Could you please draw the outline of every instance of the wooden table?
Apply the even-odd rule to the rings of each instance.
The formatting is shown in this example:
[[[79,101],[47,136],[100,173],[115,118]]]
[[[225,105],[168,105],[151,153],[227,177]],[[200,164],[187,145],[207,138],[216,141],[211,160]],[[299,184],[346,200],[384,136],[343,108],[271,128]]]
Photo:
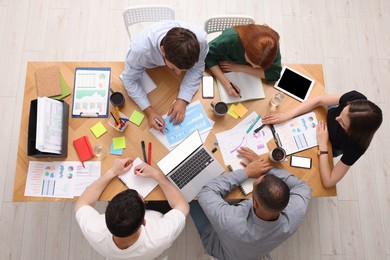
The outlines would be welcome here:
[[[35,76],[35,71],[40,68],[53,65],[58,66],[72,93],[73,92],[74,72],[76,67],[111,67],[111,89],[122,92],[126,98],[125,105],[120,111],[129,117],[134,109],[140,111],[139,107],[129,98],[119,77],[124,68],[124,62],[29,62],[27,70],[19,140],[13,201],[62,201],[67,199],[32,197],[24,196],[25,185],[29,161],[41,160],[46,161],[78,161],[78,157],[72,143],[76,139],[84,135],[89,137],[92,147],[102,143],[108,152],[113,138],[125,135],[127,147],[123,153],[123,157],[143,158],[140,141],[153,142],[152,157],[152,166],[158,168],[156,163],[166,155],[169,151],[150,133],[147,117],[139,127],[131,123],[123,133],[119,133],[108,124],[108,118],[75,118],[69,117],[68,157],[60,159],[45,158],[39,159],[27,156],[27,145],[28,123],[30,101],[37,98],[37,92]],[[157,83],[158,87],[148,95],[152,105],[161,114],[165,114],[172,102],[176,98],[183,75],[178,76],[166,67],[160,67],[148,70],[149,75]],[[288,162],[273,163],[274,166],[281,167],[291,172],[309,184],[313,191],[313,196],[336,196],[336,188],[326,189],[322,186],[319,174],[317,147],[296,154],[312,158],[312,169],[291,168]],[[200,90],[195,94],[193,100],[200,100],[209,118],[216,122],[205,143],[206,147],[211,151],[216,140],[215,133],[230,129],[240,122],[228,115],[221,118],[215,117],[210,106],[211,99],[203,99]],[[310,96],[320,95],[325,93],[322,65],[316,64],[290,64],[289,66],[314,79],[316,83]],[[262,116],[270,112],[269,99],[278,91],[270,84],[264,83],[266,98],[262,100],[248,101],[243,104],[251,111],[255,111]],[[99,200],[109,200],[127,187],[115,178],[106,188],[102,194]],[[108,132],[98,139],[91,133],[90,128],[101,120]],[[285,111],[299,104],[296,100],[287,96],[277,111]],[[164,200],[165,196],[158,185],[145,199],[150,200]],[[108,170],[117,156],[109,155],[102,160],[102,174]],[[323,107],[315,109],[318,120],[326,120],[327,109]],[[245,198],[237,188],[226,197],[230,199]],[[72,94],[64,99],[70,106],[70,115],[72,110]],[[213,155],[224,165],[221,153],[218,151]],[[269,150],[276,146],[272,139],[268,144]],[[329,162],[333,165],[332,157],[329,153]],[[217,94],[214,100],[220,100]],[[330,144],[327,150],[331,151]],[[268,154],[263,156],[268,159]]]

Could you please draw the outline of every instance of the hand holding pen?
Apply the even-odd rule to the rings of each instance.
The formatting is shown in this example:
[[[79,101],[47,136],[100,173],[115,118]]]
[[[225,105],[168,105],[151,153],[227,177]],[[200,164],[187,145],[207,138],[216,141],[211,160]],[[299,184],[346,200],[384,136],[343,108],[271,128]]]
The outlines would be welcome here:
[[[233,94],[230,90],[229,93],[229,95],[231,95],[234,94],[232,95],[236,97],[237,97],[237,95],[241,98],[243,97],[240,95],[240,90],[238,86],[231,82],[230,83],[230,84],[236,94],[235,96],[234,93]]]

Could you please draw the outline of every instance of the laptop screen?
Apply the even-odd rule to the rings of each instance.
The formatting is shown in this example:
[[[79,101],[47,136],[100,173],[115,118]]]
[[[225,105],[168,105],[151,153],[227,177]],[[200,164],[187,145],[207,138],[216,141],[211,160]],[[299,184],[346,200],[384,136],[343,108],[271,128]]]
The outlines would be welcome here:
[[[170,152],[161,160],[157,164],[161,171],[166,175],[174,169],[187,158],[202,145],[202,141],[200,136],[198,130],[196,130],[185,139]]]

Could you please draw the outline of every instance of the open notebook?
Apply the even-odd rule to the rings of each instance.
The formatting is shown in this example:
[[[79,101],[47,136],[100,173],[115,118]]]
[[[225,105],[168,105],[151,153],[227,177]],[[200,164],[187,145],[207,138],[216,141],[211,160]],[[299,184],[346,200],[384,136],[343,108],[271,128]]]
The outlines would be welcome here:
[[[240,184],[239,188],[241,191],[245,196],[249,194],[253,191],[253,184],[256,179],[250,178],[249,178]],[[233,171],[241,169],[243,169],[243,167],[240,163],[240,161],[234,161],[229,165],[227,165],[227,167],[229,171]]]
[[[264,90],[261,79],[250,75],[238,72],[230,72],[224,74],[229,80],[240,88],[242,98],[238,97],[233,97],[228,94],[222,84],[218,80],[218,88],[220,96],[221,101],[228,103],[235,103],[244,101],[249,100],[260,99],[265,98]]]

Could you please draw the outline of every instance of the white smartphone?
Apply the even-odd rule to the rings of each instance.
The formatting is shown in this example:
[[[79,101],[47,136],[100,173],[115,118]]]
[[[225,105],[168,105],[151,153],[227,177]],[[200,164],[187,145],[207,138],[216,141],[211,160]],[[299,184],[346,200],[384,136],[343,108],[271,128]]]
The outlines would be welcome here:
[[[214,81],[212,76],[203,76],[202,85],[202,95],[204,99],[209,99],[214,98]]]
[[[296,156],[292,155],[290,159],[290,165],[293,167],[297,167],[302,168],[311,169],[312,163],[312,158],[306,157]]]

